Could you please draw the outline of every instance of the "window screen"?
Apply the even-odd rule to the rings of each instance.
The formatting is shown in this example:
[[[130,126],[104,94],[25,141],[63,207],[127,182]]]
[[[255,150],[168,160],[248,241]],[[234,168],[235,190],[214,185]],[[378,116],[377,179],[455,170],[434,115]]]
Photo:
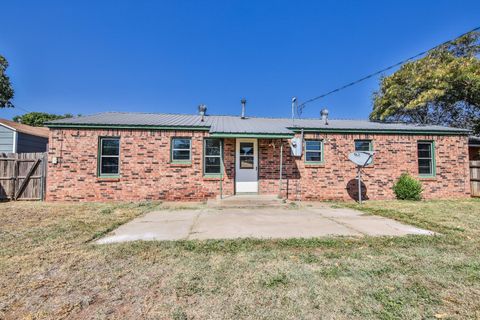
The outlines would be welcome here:
[[[171,153],[172,157],[172,161],[190,161],[191,159],[191,139],[189,138],[173,138],[172,141],[172,149]]]
[[[434,151],[432,142],[418,142],[417,146],[418,160],[418,169],[419,175],[434,175]]]
[[[323,160],[323,141],[319,140],[306,140],[305,143],[305,161],[308,162],[322,162]]]
[[[219,139],[206,139],[204,143],[204,174],[208,175],[209,174],[221,174],[221,170],[222,150],[222,141]]]
[[[361,151],[372,151],[372,149],[371,140],[355,140],[355,150],[356,152]]]
[[[117,175],[119,174],[119,144],[120,138],[112,138],[100,138],[100,153],[99,151],[100,158],[99,165],[100,163],[99,174],[100,176]]]

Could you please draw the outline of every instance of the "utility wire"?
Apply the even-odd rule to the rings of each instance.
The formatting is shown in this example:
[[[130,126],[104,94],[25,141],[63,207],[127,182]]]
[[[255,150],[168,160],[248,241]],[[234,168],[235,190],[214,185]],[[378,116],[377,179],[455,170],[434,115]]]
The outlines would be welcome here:
[[[25,112],[29,113],[32,112],[22,107],[18,106],[14,106],[14,108],[17,108],[23,110]]]
[[[480,26],[473,29],[460,35],[453,39],[444,42],[436,46],[425,51],[419,53],[406,59],[385,68],[370,74],[359,79],[344,85],[328,92],[322,94],[313,98],[307,100],[303,102],[297,106],[297,113],[301,114],[306,105],[307,104],[317,100],[355,85],[366,80],[406,63],[409,61],[424,55],[429,52],[440,47],[448,44],[459,38],[476,31],[480,30]]]

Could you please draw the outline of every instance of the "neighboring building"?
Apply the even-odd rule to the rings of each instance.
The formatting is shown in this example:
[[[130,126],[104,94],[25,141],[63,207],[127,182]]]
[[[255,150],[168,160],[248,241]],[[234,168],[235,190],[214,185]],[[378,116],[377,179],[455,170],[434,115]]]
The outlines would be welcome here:
[[[8,120],[0,118],[0,153],[18,153],[41,152],[47,152],[49,131],[48,128],[40,127],[34,127]]]
[[[473,197],[480,197],[480,137],[476,136],[469,136],[469,149],[470,171],[471,195]]]
[[[469,159],[472,161],[476,161],[480,160],[480,137],[474,136],[470,136],[469,139]]]
[[[50,133],[47,200],[99,201],[116,200],[202,200],[241,193],[278,194],[288,199],[307,200],[348,200],[357,198],[356,167],[348,159],[348,154],[354,151],[375,151],[374,162],[363,170],[365,197],[372,199],[393,199],[392,186],[401,173],[408,172],[423,182],[424,198],[461,198],[470,196],[468,145],[468,130],[437,126],[426,126],[347,120],[296,119],[246,117],[127,113],[102,113],[94,115],[49,122]],[[301,157],[291,156],[292,138],[303,138]]]

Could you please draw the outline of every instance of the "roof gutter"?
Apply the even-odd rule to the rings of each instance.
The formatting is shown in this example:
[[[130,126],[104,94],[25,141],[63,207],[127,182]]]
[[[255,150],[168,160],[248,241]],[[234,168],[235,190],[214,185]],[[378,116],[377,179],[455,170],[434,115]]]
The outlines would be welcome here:
[[[332,133],[347,134],[359,133],[370,134],[393,134],[416,135],[469,135],[471,131],[464,130],[466,131],[453,130],[449,131],[445,130],[416,130],[394,129],[351,129],[329,128],[303,128],[304,132]],[[287,128],[295,132],[301,132],[302,128],[295,127],[297,128]]]
[[[250,138],[271,139],[288,139],[294,137],[294,134],[287,134],[289,133],[284,134],[272,133],[274,134],[266,133],[229,133],[215,132],[210,134],[211,137],[222,138]]]
[[[76,124],[54,123],[47,123],[46,126],[50,128],[54,128],[89,129],[125,129],[148,130],[174,130],[197,131],[209,131],[211,127],[203,126],[160,126],[138,125],[120,125],[98,124]]]

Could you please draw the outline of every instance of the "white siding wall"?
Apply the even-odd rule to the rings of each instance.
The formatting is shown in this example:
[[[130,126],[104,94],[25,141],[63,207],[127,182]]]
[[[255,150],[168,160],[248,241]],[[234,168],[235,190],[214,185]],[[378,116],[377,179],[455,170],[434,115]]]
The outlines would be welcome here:
[[[8,153],[13,152],[14,131],[1,125],[0,126],[0,153]]]

